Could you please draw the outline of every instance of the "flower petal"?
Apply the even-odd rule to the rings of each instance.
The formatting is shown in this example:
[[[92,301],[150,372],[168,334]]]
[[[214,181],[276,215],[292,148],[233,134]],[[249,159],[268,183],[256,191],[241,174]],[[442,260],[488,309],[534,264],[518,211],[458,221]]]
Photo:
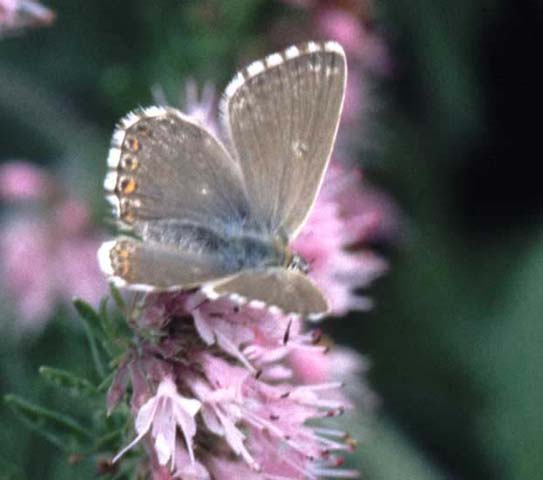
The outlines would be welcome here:
[[[140,434],[148,431],[152,423],[157,410],[160,398],[156,396],[152,396],[139,410],[135,422],[135,428],[137,433]]]
[[[202,403],[195,399],[191,399],[178,395],[175,400],[176,404],[180,406],[184,410],[191,416],[193,417],[197,414],[201,407]]]
[[[126,452],[135,446],[149,430],[153,421],[158,405],[158,398],[155,396],[149,399],[139,410],[135,422],[135,429],[138,434],[135,439],[124,448],[112,459],[112,463],[117,462],[119,458],[123,456]]]

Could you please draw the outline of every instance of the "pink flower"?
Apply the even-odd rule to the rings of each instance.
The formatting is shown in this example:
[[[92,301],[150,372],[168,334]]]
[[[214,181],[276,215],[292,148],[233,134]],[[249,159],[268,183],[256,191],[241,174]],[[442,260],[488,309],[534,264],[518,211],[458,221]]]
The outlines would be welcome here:
[[[190,77],[184,84],[179,108],[185,113],[201,124],[208,130],[218,136],[219,126],[217,120],[217,100],[216,89],[212,83],[206,83],[200,90],[195,80]],[[152,90],[154,99],[157,104],[165,105],[169,104],[168,99],[163,89],[159,86],[155,86]]]
[[[200,409],[201,403],[197,400],[184,397],[178,393],[175,383],[171,377],[165,377],[159,385],[156,394],[147,401],[139,410],[135,420],[136,438],[113,458],[114,463],[127,451],[132,448],[150,431],[154,441],[154,446],[160,465],[166,465],[170,459],[172,469],[177,465],[176,460],[176,430],[178,425],[183,435],[191,463],[195,462],[192,446],[193,438],[196,433],[196,423],[194,418]]]
[[[366,286],[384,271],[385,265],[384,261],[369,251],[352,249],[363,242],[367,234],[374,228],[377,220],[373,212],[367,209],[361,197],[360,175],[357,170],[349,172],[337,163],[331,163],[321,191],[305,226],[293,243],[293,248],[310,262],[310,275],[323,290],[331,303],[333,315],[342,315],[352,309],[365,310],[371,306],[369,300],[356,294],[355,289]]]
[[[337,8],[323,8],[318,10],[316,20],[316,27],[324,37],[338,41],[345,49],[349,53],[355,53],[363,47],[362,43],[363,35],[363,28],[361,22],[356,17],[345,10]]]
[[[55,18],[54,12],[38,3],[30,0],[0,0],[0,36],[4,34],[11,33],[25,27],[46,26],[51,24]]]
[[[293,355],[325,355],[326,347],[316,344],[321,336],[316,332],[306,332],[300,318],[274,314],[248,306],[239,307],[227,299],[210,301],[197,294],[180,294],[150,295],[140,317],[145,317],[147,308],[151,308],[154,328],[167,328],[170,333],[157,344],[145,340],[129,356],[132,360],[122,363],[110,390],[109,401],[115,404],[126,389],[127,366],[131,373],[133,400],[138,436],[117,458],[150,431],[155,439],[151,459],[156,455],[159,461],[153,471],[156,478],[168,478],[161,468],[170,458],[173,447],[165,449],[164,444],[174,445],[170,442],[158,442],[155,436],[159,428],[152,429],[149,414],[163,392],[160,387],[152,397],[146,385],[167,382],[169,392],[182,391],[187,398],[196,399],[201,406],[195,432],[176,455],[174,477],[185,479],[227,478],[270,479],[316,479],[322,476],[356,478],[356,472],[340,468],[343,462],[342,451],[350,452],[354,445],[347,433],[308,425],[309,421],[322,421],[340,414],[351,405],[342,393],[343,384],[322,374],[321,381],[300,383]],[[192,457],[192,444],[199,446]],[[174,415],[169,415],[170,423],[175,423]],[[334,371],[328,364],[327,375]],[[179,455],[190,460],[179,461]]]
[[[14,204],[14,215],[0,223],[0,280],[7,302],[13,305],[16,315],[16,329],[20,332],[40,329],[50,317],[58,302],[71,303],[74,296],[82,297],[96,305],[106,290],[106,284],[96,263],[96,250],[99,245],[99,237],[91,230],[89,213],[85,205],[72,198],[61,196],[61,189],[43,171],[23,162],[7,164],[0,170],[0,190],[4,199],[24,202],[25,209],[19,209]]]
[[[27,162],[17,161],[13,161],[3,164],[0,168],[0,199],[9,201],[32,200],[44,199],[50,192],[52,186],[52,182],[48,176],[42,169]]]
[[[149,400],[148,383],[161,383],[164,378],[176,378],[176,389],[201,403],[199,419],[192,439],[196,447],[193,460],[190,448],[179,447],[190,461],[176,462],[175,477],[191,479],[224,478],[244,478],[258,480],[287,480],[318,479],[323,477],[356,478],[357,472],[342,468],[344,452],[351,452],[355,443],[347,433],[324,426],[324,421],[354,407],[346,392],[369,409],[375,404],[375,396],[359,381],[367,366],[364,360],[354,352],[324,346],[319,330],[307,330],[301,317],[277,314],[251,304],[241,306],[226,298],[211,301],[201,293],[148,294],[145,307],[133,321],[140,328],[169,333],[157,344],[145,341],[132,354],[132,403],[138,416]],[[378,224],[376,213],[365,206],[360,191],[360,175],[334,163],[329,170],[313,211],[294,247],[312,263],[310,273],[329,296],[335,313],[340,314],[352,308],[367,308],[367,300],[355,295],[355,289],[367,284],[384,269],[383,261],[359,247]],[[126,387],[126,369],[123,365],[111,388],[110,405],[115,404]],[[159,459],[167,457],[155,440],[151,463],[154,455]],[[153,470],[157,479],[163,475],[160,461]],[[144,435],[142,428],[137,428],[139,439]]]
[[[20,331],[41,329],[44,324],[51,314],[56,300],[56,287],[53,282],[54,275],[49,256],[49,227],[40,220],[21,219],[3,223],[0,232],[0,241],[1,275],[2,289],[9,302],[15,304],[17,312],[17,319],[16,328]]]
[[[96,305],[106,290],[106,284],[96,264],[95,255],[100,242],[98,238],[89,236],[82,232],[72,233],[64,231],[54,220],[26,216],[6,221],[0,225],[0,257],[2,266],[0,268],[2,289],[8,296],[7,301],[15,306],[17,317],[16,329],[20,331],[39,330],[50,317],[58,300],[69,304],[75,296],[83,298]]]
[[[174,475],[175,478],[179,478],[183,480],[210,480],[210,475],[207,469],[199,462],[191,458],[185,449],[178,445],[175,453],[176,463],[176,469]]]
[[[323,352],[326,348],[316,344],[320,337],[319,332],[304,332],[302,320],[298,317],[272,314],[266,310],[247,306],[240,308],[229,299],[222,299],[211,302],[204,299],[199,295],[193,295],[186,300],[185,307],[193,315],[196,331],[208,346],[215,345],[234,358],[252,375],[260,375],[263,380],[286,380],[292,377],[292,371],[282,363],[290,352],[297,350]]]
[[[205,378],[186,378],[187,383],[202,403],[202,415],[206,428],[211,432],[224,438],[233,452],[241,457],[251,470],[262,473],[263,478],[273,478],[273,474],[287,478],[312,478],[311,474],[319,469],[321,464],[328,463],[333,456],[332,464],[338,461],[330,452],[334,450],[350,450],[350,446],[321,436],[312,428],[305,425],[308,420],[333,416],[342,412],[344,408],[343,402],[335,399],[326,399],[321,393],[340,388],[339,383],[326,383],[304,386],[293,386],[285,384],[272,384],[256,379],[241,367],[233,366],[217,357],[205,353],[198,357]]]
[[[210,131],[217,135],[219,128],[217,123],[216,106],[216,91],[212,83],[206,83],[200,93],[198,90],[198,85],[192,78],[186,82],[185,87],[184,112],[197,120],[202,124]]]
[[[377,396],[367,385],[366,381],[361,381],[366,375],[369,368],[369,361],[354,350],[338,346],[325,353],[321,352],[297,350],[290,353],[288,359],[289,366],[292,370],[295,381],[305,384],[312,384],[339,381],[345,386],[345,392],[340,396],[347,404],[351,403],[345,398],[355,399],[365,413],[372,413],[379,403]]]

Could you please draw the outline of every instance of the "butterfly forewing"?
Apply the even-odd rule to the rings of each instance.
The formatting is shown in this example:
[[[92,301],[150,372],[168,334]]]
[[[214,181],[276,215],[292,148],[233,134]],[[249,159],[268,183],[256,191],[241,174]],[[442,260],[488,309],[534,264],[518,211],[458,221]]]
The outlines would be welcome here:
[[[109,171],[104,184],[109,199],[115,208],[115,213],[123,226],[133,227],[140,234],[147,222],[161,221],[165,219],[175,219],[192,224],[210,226],[220,230],[223,225],[240,224],[248,213],[248,206],[239,165],[234,161],[220,141],[193,119],[172,108],[153,107],[132,113],[123,119],[114,134],[108,160]]]
[[[344,97],[346,78],[346,60],[341,46],[334,42],[309,42],[269,56],[250,65],[239,73],[227,88],[222,108],[225,127],[229,134],[234,152],[242,168],[251,208],[253,221],[263,226],[273,234],[285,234],[290,240],[295,236],[305,221],[317,194],[332,151],[336,135]]]
[[[109,171],[104,183],[108,198],[115,208],[115,213],[121,225],[132,229],[144,241],[123,237],[103,244],[98,255],[102,270],[117,284],[140,290],[170,290],[193,287],[212,279],[221,278],[230,273],[221,251],[211,247],[229,231],[239,231],[249,210],[240,169],[220,141],[193,119],[172,108],[153,107],[128,114],[122,121],[114,134],[108,160]]]

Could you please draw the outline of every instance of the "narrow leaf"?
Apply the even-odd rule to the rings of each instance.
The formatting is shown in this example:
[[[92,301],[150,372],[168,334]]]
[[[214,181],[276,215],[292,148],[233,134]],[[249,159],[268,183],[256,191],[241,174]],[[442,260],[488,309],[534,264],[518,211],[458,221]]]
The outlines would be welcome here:
[[[14,412],[28,427],[44,436],[62,450],[71,451],[82,444],[88,444],[92,437],[75,419],[60,413],[29,402],[17,396],[9,394],[4,397],[5,402]]]
[[[121,295],[118,289],[112,284],[110,284],[110,289],[111,295],[119,311],[123,313],[123,315],[126,310],[126,306],[124,300]]]
[[[67,371],[46,366],[41,366],[38,372],[49,382],[68,391],[73,396],[83,396],[96,395],[97,391],[96,387],[86,379],[77,376]]]
[[[98,315],[90,305],[79,299],[74,299],[74,305],[80,316],[84,321],[86,333],[88,338],[90,348],[96,370],[100,378],[104,378],[106,373],[96,341],[97,338],[102,338],[101,325],[100,319]]]
[[[109,298],[105,296],[100,303],[99,310],[99,317],[101,321],[101,325],[103,330],[110,339],[116,338],[117,334],[117,328],[115,324],[111,319],[107,309],[108,302]]]

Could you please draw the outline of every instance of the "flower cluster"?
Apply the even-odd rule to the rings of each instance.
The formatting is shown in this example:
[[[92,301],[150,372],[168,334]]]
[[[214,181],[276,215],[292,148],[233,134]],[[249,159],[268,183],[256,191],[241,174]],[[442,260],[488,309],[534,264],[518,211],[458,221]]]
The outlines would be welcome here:
[[[376,398],[362,380],[366,365],[363,357],[348,349],[334,347],[315,325],[309,328],[299,317],[272,313],[249,304],[239,306],[228,299],[209,300],[200,292],[172,294],[149,294],[138,302],[130,314],[130,322],[136,332],[142,332],[137,348],[127,353],[117,372],[108,394],[108,410],[113,410],[131,383],[131,402],[136,434],[134,440],[115,456],[116,462],[139,442],[145,443],[149,459],[147,466],[149,475],[156,480],[181,479],[242,478],[252,480],[294,480],[326,478],[357,478],[358,472],[342,467],[345,453],[354,450],[355,442],[348,433],[325,423],[353,407],[349,394],[370,411]],[[332,315],[341,316],[349,311],[368,309],[372,303],[358,292],[383,272],[386,266],[382,259],[363,246],[367,240],[389,234],[392,229],[394,209],[384,196],[369,188],[362,189],[362,172],[346,160],[353,151],[353,136],[369,103],[365,79],[367,71],[384,72],[388,69],[388,60],[381,42],[361,20],[359,13],[331,2],[314,1],[301,4],[311,11],[308,36],[336,39],[344,45],[349,59],[349,80],[339,143],[312,212],[292,248],[310,262],[309,274],[331,301]],[[200,100],[193,83],[188,82],[184,110],[218,135],[213,88],[207,85]]]
[[[209,300],[200,292],[149,294],[135,301],[128,320],[139,337],[137,348],[127,352],[117,371],[108,394],[108,410],[112,411],[122,398],[130,384],[136,437],[113,458],[116,462],[139,442],[146,444],[149,459],[147,467],[152,478],[164,480],[174,478],[201,480],[212,478],[244,478],[258,480],[287,480],[327,478],[357,478],[357,472],[343,468],[343,453],[353,450],[355,443],[348,433],[322,424],[350,409],[352,405],[346,394],[346,385],[370,408],[375,402],[374,396],[361,382],[365,361],[353,350],[332,348],[318,328],[308,328],[299,316],[277,314],[251,304],[239,305],[228,299]],[[341,315],[350,310],[368,308],[368,300],[356,294],[356,289],[366,285],[384,270],[384,262],[369,251],[360,249],[360,245],[378,227],[380,219],[373,206],[367,208],[361,195],[359,173],[334,162],[330,167],[310,217],[292,247],[310,261],[310,274],[332,301],[332,314]],[[188,112],[211,128],[218,128],[212,121],[213,101],[208,93],[200,102],[190,88]]]
[[[200,291],[186,293],[150,294],[137,298],[129,315],[130,323],[138,335],[138,345],[124,356],[108,393],[108,410],[113,411],[131,384],[131,406],[134,419],[135,438],[114,457],[116,463],[139,442],[144,443],[148,455],[147,474],[155,479],[204,480],[214,478],[242,478],[252,480],[294,480],[328,478],[357,478],[358,472],[342,467],[345,453],[354,450],[355,442],[347,432],[326,424],[353,407],[349,393],[370,410],[375,403],[375,397],[362,381],[366,366],[364,359],[354,351],[334,347],[315,325],[308,327],[301,318],[274,313],[251,304],[239,305],[228,299],[209,300]],[[335,158],[331,163],[312,212],[292,248],[310,262],[309,274],[331,301],[332,315],[341,316],[351,310],[363,310],[370,307],[370,301],[358,292],[387,268],[382,259],[363,246],[367,240],[383,234],[383,225],[390,210],[382,198],[362,189],[362,172]],[[360,72],[380,55],[376,46],[370,48],[369,35],[352,13],[316,6],[313,26],[324,35],[341,40],[350,58],[350,83],[343,120],[347,137],[361,118]],[[200,100],[193,83],[188,82],[184,110],[214,132],[221,133],[216,121],[213,88],[207,86]],[[341,136],[337,149],[344,158],[352,149]],[[361,41],[369,50],[363,54],[357,48]]]
[[[343,463],[341,452],[351,451],[356,444],[346,432],[307,424],[339,415],[352,406],[342,390],[343,383],[335,378],[334,368],[351,366],[341,374],[347,376],[360,366],[357,354],[338,352],[330,357],[319,330],[306,330],[299,317],[274,314],[247,305],[239,306],[226,299],[210,301],[198,293],[186,294],[150,294],[132,320],[136,330],[156,331],[159,341],[142,340],[137,350],[130,351],[118,371],[108,394],[108,408],[113,409],[123,394],[129,377],[132,385],[132,400],[137,438],[116,456],[115,461],[148,433],[153,478],[209,479],[214,478],[284,479],[314,479],[324,477],[357,478],[356,472],[340,468]]]

